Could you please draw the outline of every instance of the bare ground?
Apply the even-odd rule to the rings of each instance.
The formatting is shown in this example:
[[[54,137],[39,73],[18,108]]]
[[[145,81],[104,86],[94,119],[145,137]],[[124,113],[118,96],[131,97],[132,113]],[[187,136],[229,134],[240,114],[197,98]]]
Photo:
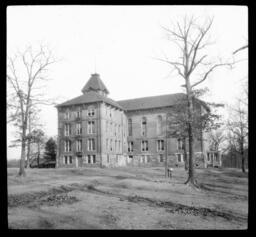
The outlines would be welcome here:
[[[16,229],[145,229],[247,229],[248,201],[248,175],[236,169],[196,169],[196,175],[201,190],[195,190],[184,184],[187,173],[181,168],[175,169],[173,179],[164,179],[164,167],[158,167],[144,168],[140,167],[132,168],[113,168],[103,169],[99,168],[59,169],[35,169],[27,170],[27,176],[23,178],[17,177],[18,170],[14,168],[8,168],[8,216],[9,228]]]

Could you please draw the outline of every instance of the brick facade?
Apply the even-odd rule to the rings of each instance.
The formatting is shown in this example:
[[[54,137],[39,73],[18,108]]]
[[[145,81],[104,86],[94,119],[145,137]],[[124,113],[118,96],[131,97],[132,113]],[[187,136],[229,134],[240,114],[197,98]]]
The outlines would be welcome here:
[[[100,79],[98,74],[92,74],[91,78],[83,89],[83,96],[81,96],[57,106],[58,112],[58,148],[57,155],[58,159],[57,164],[58,167],[72,167],[95,166],[105,167],[128,166],[139,166],[164,165],[166,157],[168,157],[168,164],[171,166],[184,166],[183,153],[179,148],[178,142],[176,138],[168,137],[166,131],[166,115],[172,111],[172,106],[158,106],[149,108],[129,109],[122,107],[122,103],[115,102],[107,97],[108,92],[104,85]],[[195,151],[196,155],[195,164],[199,167],[205,167],[206,147],[201,140],[195,139]]]

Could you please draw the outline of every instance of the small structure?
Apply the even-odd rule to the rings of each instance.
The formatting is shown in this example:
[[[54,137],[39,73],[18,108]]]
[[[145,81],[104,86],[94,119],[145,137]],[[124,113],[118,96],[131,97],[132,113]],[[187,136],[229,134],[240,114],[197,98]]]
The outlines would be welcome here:
[[[36,158],[32,160],[30,164],[30,168],[55,168],[56,166],[56,161],[52,160],[54,161],[50,160],[47,160],[43,158],[40,158],[39,161],[39,165],[38,162],[37,158]]]
[[[219,151],[215,151],[211,150],[207,152],[207,158],[206,163],[207,161],[207,167],[221,167],[222,165],[221,152]]]
[[[174,168],[168,168],[168,177],[172,178],[170,177],[172,177],[173,169]]]

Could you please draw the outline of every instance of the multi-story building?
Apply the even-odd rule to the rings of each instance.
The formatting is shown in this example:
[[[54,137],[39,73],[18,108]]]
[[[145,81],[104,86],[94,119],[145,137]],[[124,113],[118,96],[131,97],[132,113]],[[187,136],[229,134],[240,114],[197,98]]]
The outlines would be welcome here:
[[[132,165],[163,165],[167,156],[169,165],[184,165],[182,146],[182,140],[168,136],[166,131],[168,126],[167,115],[172,112],[173,106],[177,104],[179,100],[187,96],[182,93],[149,97],[118,101],[111,100],[108,96],[109,92],[100,78],[99,74],[94,73],[91,77],[82,90],[82,95],[58,105],[58,140],[57,167],[67,166],[72,167],[92,166],[109,167]],[[208,148],[205,145],[204,139],[199,139],[195,141],[196,165],[206,167],[207,163],[206,154]],[[202,105],[199,109],[204,109]]]

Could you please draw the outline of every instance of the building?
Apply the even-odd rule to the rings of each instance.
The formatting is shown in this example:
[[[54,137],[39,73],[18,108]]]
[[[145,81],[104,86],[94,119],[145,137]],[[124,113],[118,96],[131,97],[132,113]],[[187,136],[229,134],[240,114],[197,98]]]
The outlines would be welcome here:
[[[178,139],[167,136],[167,114],[171,113],[173,106],[187,95],[181,93],[133,99],[129,100],[115,101],[108,97],[109,92],[100,78],[99,74],[94,73],[83,88],[82,95],[67,101],[57,106],[58,112],[58,134],[57,167],[66,167],[98,166],[103,167],[154,165],[163,165],[167,156],[169,165],[174,166],[184,165],[182,146],[182,141]],[[206,157],[207,148],[203,139],[197,140],[196,138],[195,142],[196,166],[207,166]],[[204,110],[204,106],[200,104],[200,112]],[[204,135],[202,132],[202,139]]]

